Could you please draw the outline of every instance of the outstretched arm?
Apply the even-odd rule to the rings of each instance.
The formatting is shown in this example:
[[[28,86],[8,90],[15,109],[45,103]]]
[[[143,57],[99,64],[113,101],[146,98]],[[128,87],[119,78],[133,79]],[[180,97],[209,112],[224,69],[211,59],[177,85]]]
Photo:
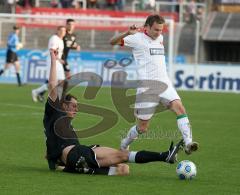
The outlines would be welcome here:
[[[136,25],[133,25],[129,27],[128,31],[122,33],[117,35],[112,38],[111,37],[110,44],[113,45],[121,45],[121,43],[122,39],[129,35],[132,35],[136,33],[137,31],[138,33],[139,28],[136,27]]]
[[[57,50],[50,49],[51,63],[50,71],[49,82],[48,87],[49,85],[49,96],[53,102],[54,101],[55,101],[57,97],[57,83],[58,85],[57,78],[56,66],[57,54]]]
[[[80,51],[81,50],[81,46],[79,44],[78,45],[76,41],[74,41],[71,47],[71,49],[76,49],[74,50]]]

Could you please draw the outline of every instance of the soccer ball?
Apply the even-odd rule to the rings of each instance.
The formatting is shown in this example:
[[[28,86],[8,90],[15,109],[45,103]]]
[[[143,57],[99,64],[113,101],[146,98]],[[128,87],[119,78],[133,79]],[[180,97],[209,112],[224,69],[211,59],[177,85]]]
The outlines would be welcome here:
[[[192,162],[188,160],[184,160],[180,162],[179,162],[176,168],[176,172],[178,177],[180,178],[178,179],[185,180],[189,180],[193,179],[196,175],[197,174],[197,170],[195,164]]]

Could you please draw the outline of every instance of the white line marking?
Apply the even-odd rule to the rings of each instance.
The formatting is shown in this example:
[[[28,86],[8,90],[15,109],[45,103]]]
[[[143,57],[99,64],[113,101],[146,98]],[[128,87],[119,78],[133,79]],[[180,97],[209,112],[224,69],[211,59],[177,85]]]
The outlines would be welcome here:
[[[32,106],[28,105],[20,104],[4,103],[0,103],[0,105],[5,106],[17,107],[22,108],[33,109],[42,110],[43,112],[43,107]]]
[[[37,117],[35,116],[39,117],[37,116],[43,116],[43,113],[39,112],[35,112],[30,114],[28,113],[20,113],[12,112],[8,113],[4,112],[6,113],[0,113],[0,117],[11,116],[15,116],[19,117],[23,116],[25,118],[27,115],[29,118],[29,114],[31,118],[31,116]]]

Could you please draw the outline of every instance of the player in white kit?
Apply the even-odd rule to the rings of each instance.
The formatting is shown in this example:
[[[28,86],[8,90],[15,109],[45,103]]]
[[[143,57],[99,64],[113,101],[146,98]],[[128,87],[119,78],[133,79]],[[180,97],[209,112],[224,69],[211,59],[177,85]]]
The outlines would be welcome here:
[[[189,120],[184,107],[178,94],[174,88],[168,76],[166,68],[165,59],[163,40],[162,32],[165,22],[164,18],[158,15],[150,15],[146,20],[144,27],[144,32],[140,32],[138,28],[134,25],[130,27],[128,31],[113,37],[110,42],[113,45],[119,44],[117,45],[127,46],[131,48],[137,66],[137,70],[138,80],[159,81],[159,86],[162,82],[167,88],[161,93],[157,94],[159,97],[159,102],[135,102],[135,115],[138,120],[138,124],[133,126],[129,131],[127,135],[121,142],[121,150],[128,149],[129,145],[137,138],[139,134],[146,132],[149,124],[149,122],[154,113],[154,109],[150,112],[143,109],[155,107],[160,103],[164,106],[172,111],[176,114],[177,118],[177,122],[178,128],[182,135],[185,145],[185,153],[190,154],[198,149],[198,143],[192,141],[192,134],[190,125]],[[143,93],[147,88],[137,88],[137,94]]]
[[[48,45],[48,50],[53,49],[53,50],[57,50],[58,52],[57,56],[58,58],[56,62],[57,74],[57,80],[60,82],[64,80],[65,80],[65,76],[63,67],[63,63],[64,63],[62,59],[63,51],[64,47],[63,38],[65,36],[66,32],[66,27],[64,26],[59,26],[57,29],[57,33],[53,35],[49,38]],[[36,89],[32,90],[32,98],[34,102],[37,102],[38,100],[43,101],[43,95],[48,89],[48,79],[43,85]],[[46,64],[47,62],[47,79],[49,78],[49,74],[50,70],[51,62],[50,54],[48,54]]]

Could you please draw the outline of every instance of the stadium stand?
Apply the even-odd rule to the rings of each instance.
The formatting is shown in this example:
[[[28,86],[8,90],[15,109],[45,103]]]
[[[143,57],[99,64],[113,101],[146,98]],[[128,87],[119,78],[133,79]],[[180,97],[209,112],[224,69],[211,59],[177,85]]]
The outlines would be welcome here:
[[[236,13],[236,9],[230,10],[228,5],[222,4],[224,5],[217,5],[222,8],[228,8],[226,9],[219,9],[216,11],[210,13],[203,28],[202,34],[203,48],[204,46],[203,52],[204,50],[203,56],[205,57],[204,61],[219,62],[229,62],[236,63],[240,61],[240,55],[239,57],[240,49],[240,36],[239,32],[240,24],[240,14]],[[240,7],[240,4],[234,6],[236,7]]]
[[[203,33],[203,39],[206,40],[210,40],[229,41],[240,41],[240,35],[238,29],[239,31],[240,23],[240,14],[234,13],[228,13],[214,12],[209,15],[209,19],[210,17],[212,22],[208,22],[208,26]]]
[[[240,36],[238,32],[240,27],[240,14],[236,13],[240,4],[234,6],[227,4],[221,4],[221,0],[212,5],[213,12],[209,12],[208,17],[204,19],[205,14],[203,14],[203,18],[195,18],[199,21],[201,30],[200,37],[200,62],[208,62],[217,61],[215,62],[228,61],[236,62],[240,61],[236,53],[240,52],[238,44],[240,40]],[[174,42],[174,51],[175,55],[186,55],[191,63],[195,55],[196,37],[196,30],[197,24],[195,20],[190,22],[178,23],[175,24]],[[78,29],[76,32],[79,42],[84,50],[101,51],[124,50],[120,47],[113,47],[108,44],[109,38],[117,31],[113,30],[108,31],[104,30]],[[26,27],[25,34],[25,48],[32,48],[45,49],[50,34],[54,33],[54,28],[32,28]],[[177,9],[170,9],[163,6],[161,8],[161,14],[170,14],[178,21],[179,18],[175,17],[175,14],[179,14]],[[6,23],[2,22],[2,37],[6,37],[11,29]],[[142,2],[138,0],[125,1],[125,10],[132,10],[133,2]],[[228,46],[228,50],[231,51],[232,55],[226,53],[226,57],[222,56],[223,51],[219,52],[214,50],[221,50],[222,45]],[[50,0],[39,0],[41,6],[50,6]],[[168,36],[166,33],[164,39],[166,50],[168,49]],[[6,10],[6,5],[2,1],[0,5],[0,10]],[[187,16],[187,5],[184,8],[184,17]],[[170,12],[164,12],[165,7]],[[3,39],[1,43],[5,45],[5,40]],[[196,3],[200,3],[203,1],[196,1]],[[207,6],[204,11],[209,10]],[[139,13],[139,10],[134,10],[138,13]],[[160,1],[156,1],[158,4]],[[58,10],[62,10],[57,8],[56,8]]]

